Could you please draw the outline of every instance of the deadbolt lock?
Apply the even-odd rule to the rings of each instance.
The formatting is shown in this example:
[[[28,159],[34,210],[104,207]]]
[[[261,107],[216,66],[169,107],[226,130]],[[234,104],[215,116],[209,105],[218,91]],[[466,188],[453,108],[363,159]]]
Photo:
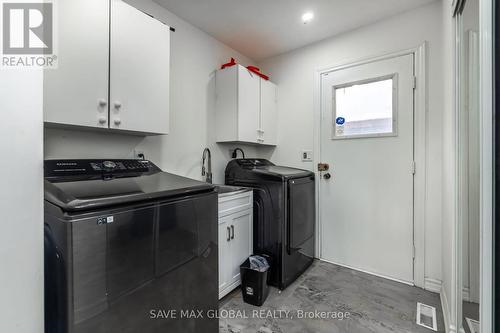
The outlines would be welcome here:
[[[319,163],[318,166],[318,171],[322,172],[330,170],[329,169],[329,164],[325,163]]]

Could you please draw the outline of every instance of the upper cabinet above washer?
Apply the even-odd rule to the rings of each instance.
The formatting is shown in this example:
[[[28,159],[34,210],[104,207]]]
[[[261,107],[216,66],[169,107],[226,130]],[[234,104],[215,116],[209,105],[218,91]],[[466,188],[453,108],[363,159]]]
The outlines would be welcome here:
[[[116,129],[164,134],[168,134],[169,126],[169,85],[170,29],[161,22],[141,12],[120,0],[112,0],[111,13],[110,84],[110,127]]]
[[[58,68],[44,71],[44,120],[49,123],[101,128],[108,128],[108,93],[109,41],[109,2],[100,0],[65,0],[58,2],[56,7],[58,20]]]
[[[236,65],[216,72],[216,108],[217,142],[239,142],[268,145],[277,145],[277,88],[275,84],[262,78],[241,65]]]
[[[60,2],[58,6],[59,27],[58,68],[44,71],[44,120],[48,126],[76,126],[86,128],[100,128],[144,134],[169,134],[169,83],[170,61],[170,28],[154,18],[140,11],[120,0],[66,0]]]

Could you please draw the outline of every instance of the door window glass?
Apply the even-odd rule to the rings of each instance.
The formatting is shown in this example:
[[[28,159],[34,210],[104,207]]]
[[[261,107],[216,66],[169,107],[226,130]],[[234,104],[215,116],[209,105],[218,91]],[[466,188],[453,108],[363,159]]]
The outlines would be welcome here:
[[[392,136],[396,135],[396,100],[397,92],[396,75],[389,76],[347,84],[339,86],[333,87],[333,139],[362,137],[385,136]]]

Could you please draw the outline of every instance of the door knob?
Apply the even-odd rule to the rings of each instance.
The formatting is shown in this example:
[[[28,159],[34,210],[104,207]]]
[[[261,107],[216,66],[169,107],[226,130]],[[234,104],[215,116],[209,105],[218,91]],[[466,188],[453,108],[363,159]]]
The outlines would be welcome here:
[[[331,174],[329,173],[325,173],[323,176],[323,177],[325,180],[329,180],[331,178]]]
[[[120,109],[122,107],[122,103],[118,101],[117,100],[114,104],[114,106],[116,109]]]
[[[107,101],[104,99],[99,99],[98,103],[100,107],[105,107],[107,105]]]
[[[119,119],[115,119],[114,122],[114,124],[118,126],[119,125],[121,124],[121,120]]]
[[[99,117],[99,123],[101,124],[105,124],[107,120],[106,119],[105,117]]]

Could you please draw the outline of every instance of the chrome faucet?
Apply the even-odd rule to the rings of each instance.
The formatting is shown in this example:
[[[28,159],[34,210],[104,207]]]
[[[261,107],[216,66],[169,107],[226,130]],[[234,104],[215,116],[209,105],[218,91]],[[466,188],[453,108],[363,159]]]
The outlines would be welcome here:
[[[206,182],[211,184],[212,183],[212,179],[211,160],[211,152],[209,148],[205,148],[203,152],[202,159],[202,173],[201,171],[202,176],[205,176],[205,180]],[[207,164],[207,168],[205,168],[205,161],[208,156]]]

